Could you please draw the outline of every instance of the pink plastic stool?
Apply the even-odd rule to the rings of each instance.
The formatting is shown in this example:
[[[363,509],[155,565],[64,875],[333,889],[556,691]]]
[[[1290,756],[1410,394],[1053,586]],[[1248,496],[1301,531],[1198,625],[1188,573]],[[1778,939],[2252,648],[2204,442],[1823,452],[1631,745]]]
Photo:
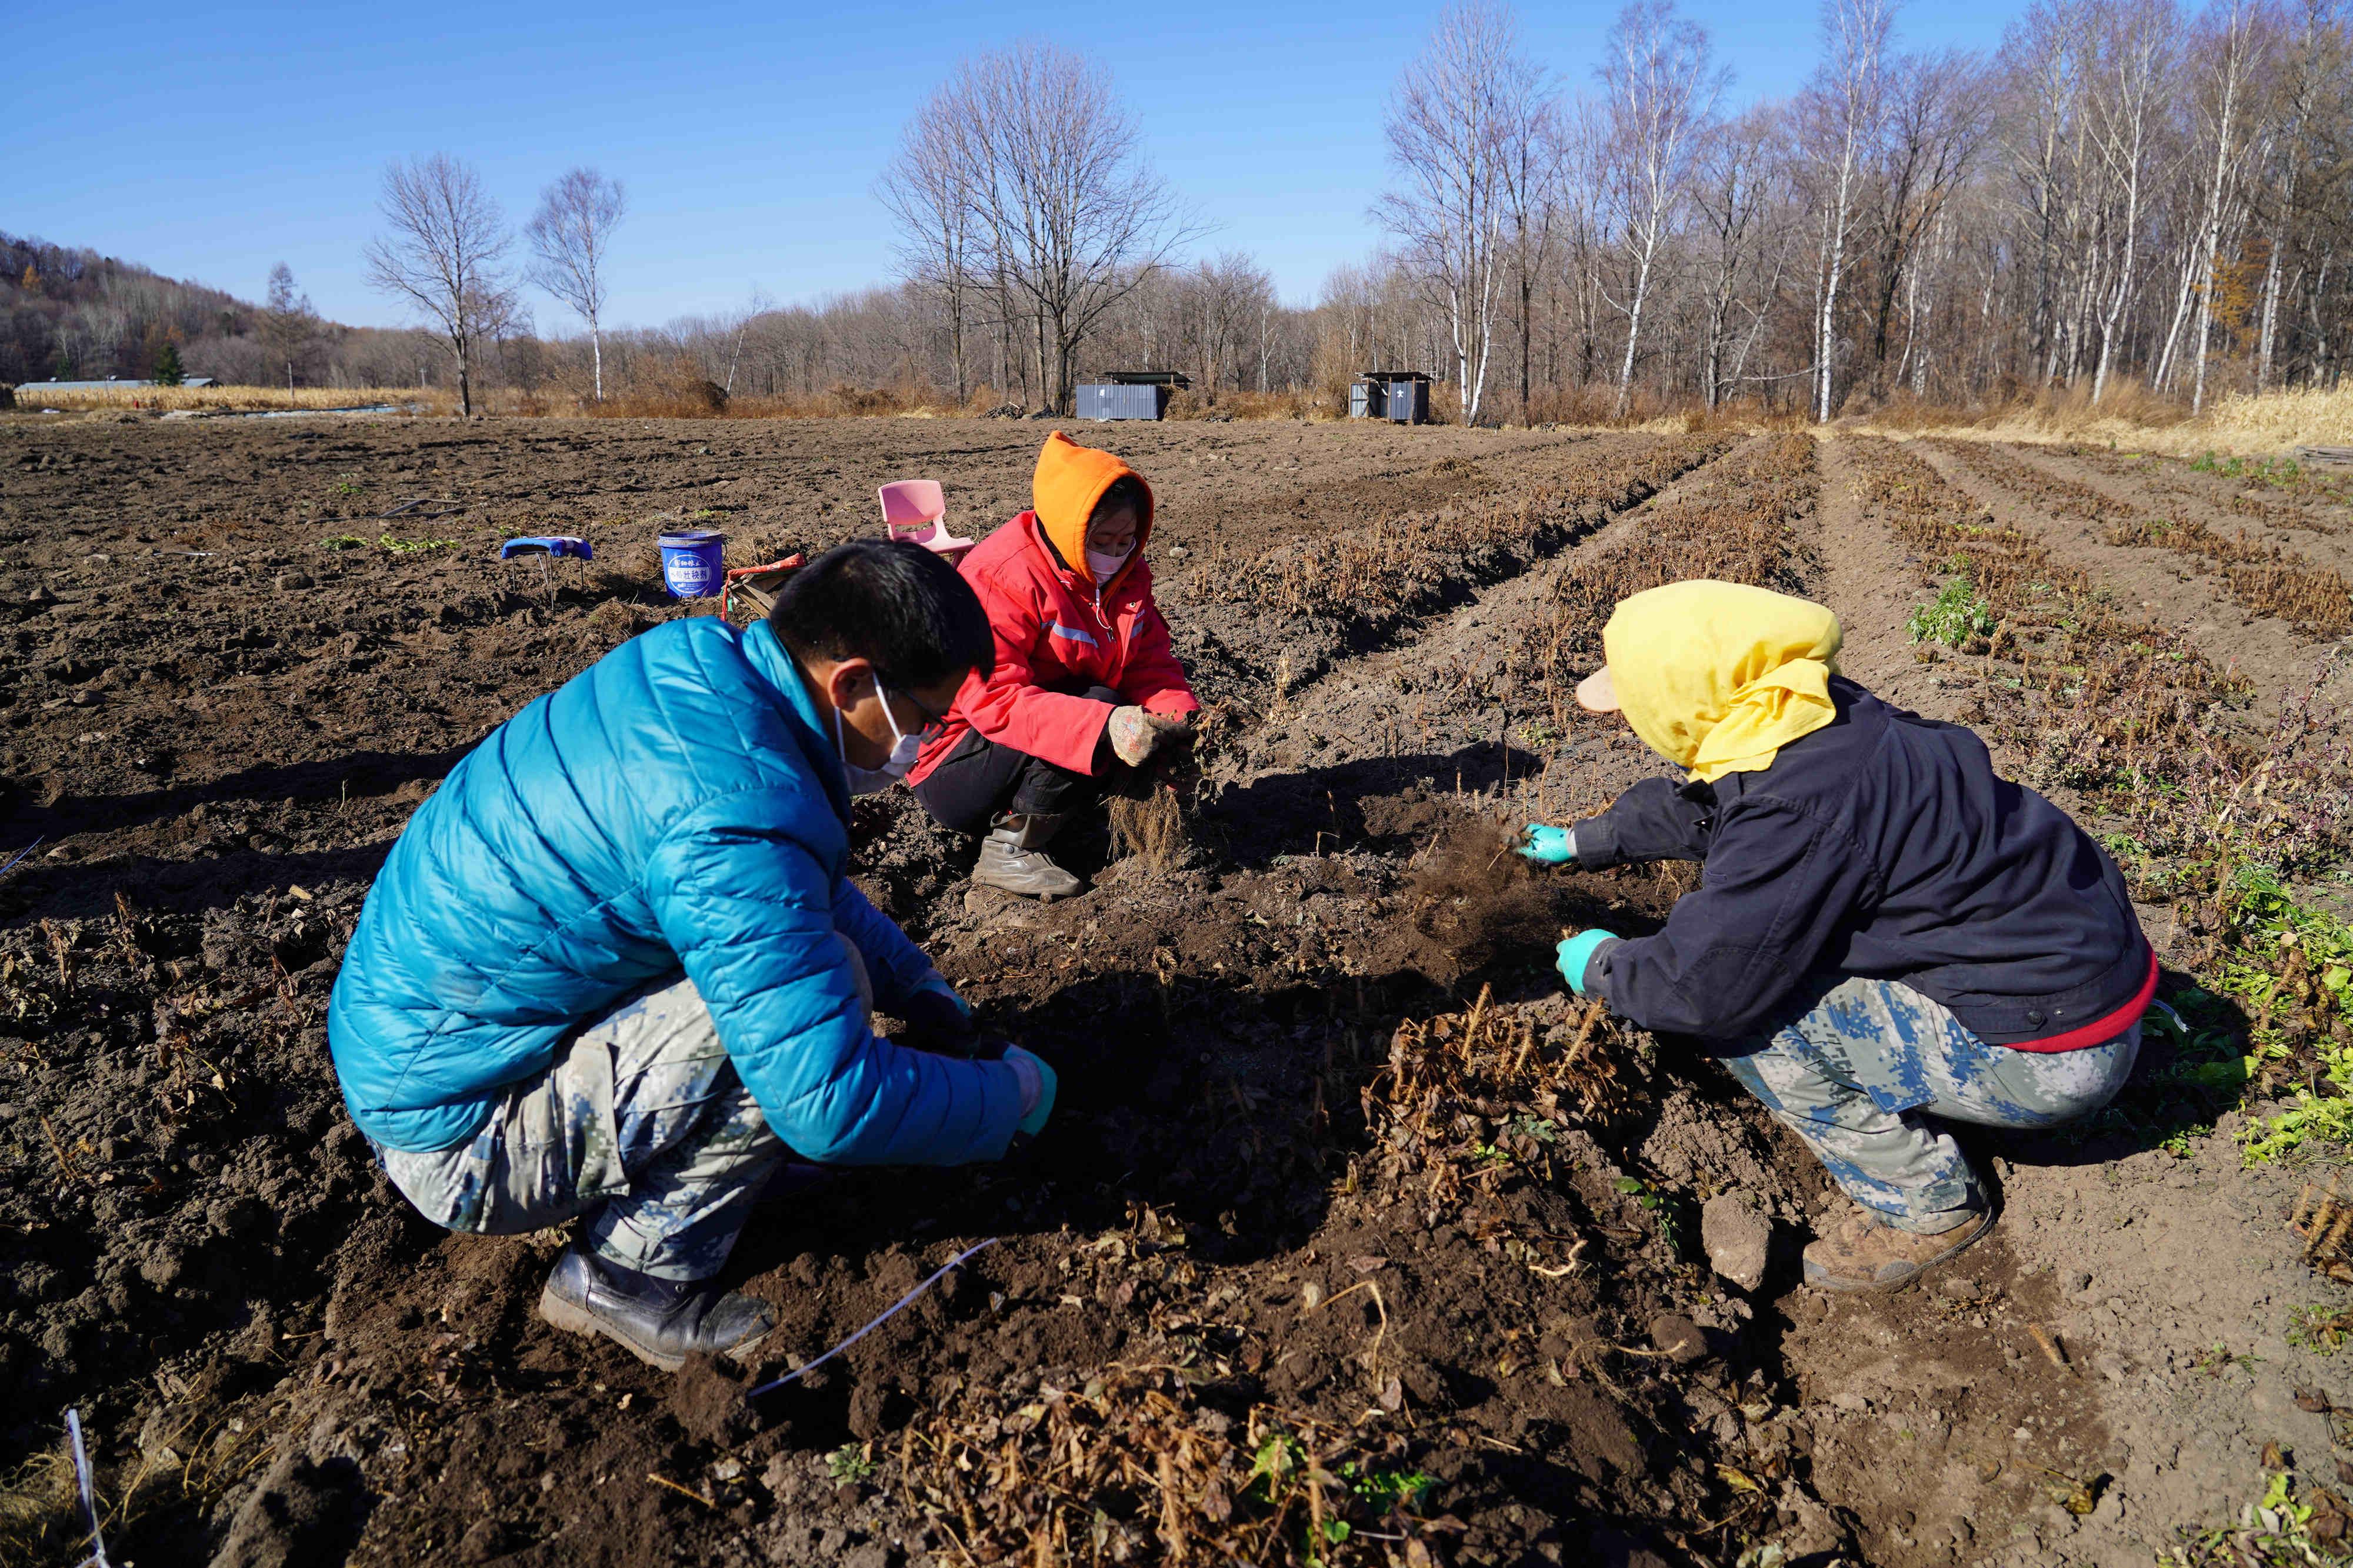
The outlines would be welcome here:
[[[973,547],[977,542],[955,536],[944,522],[945,507],[943,488],[937,480],[913,479],[885,483],[878,491],[887,533],[893,540],[919,544],[953,561]]]

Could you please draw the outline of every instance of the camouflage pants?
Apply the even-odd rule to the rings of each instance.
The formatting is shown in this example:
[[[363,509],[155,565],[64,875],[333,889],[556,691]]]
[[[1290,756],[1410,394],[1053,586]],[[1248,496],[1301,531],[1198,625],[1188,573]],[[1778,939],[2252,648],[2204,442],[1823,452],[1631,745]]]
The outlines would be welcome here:
[[[1834,975],[1816,978],[1803,994],[1812,1004],[1790,1024],[1735,1047],[1725,1065],[1776,1117],[1805,1142],[1848,1195],[1896,1227],[1931,1235],[1962,1225],[1989,1201],[1978,1176],[1943,1121],[2035,1130],[2066,1123],[2100,1109],[2123,1088],[2141,1042],[2139,1024],[2103,1045],[2061,1053],[2036,1053],[1985,1043],[1966,1028],[1941,1004],[1899,983]]]
[[[542,1073],[512,1086],[470,1142],[427,1153],[378,1151],[391,1181],[427,1218],[453,1230],[491,1235],[521,1234],[586,1215],[587,1241],[597,1255],[624,1268],[671,1279],[706,1279],[721,1269],[769,1173],[786,1151],[737,1074],[697,991],[682,978],[637,995],[577,1034]]]

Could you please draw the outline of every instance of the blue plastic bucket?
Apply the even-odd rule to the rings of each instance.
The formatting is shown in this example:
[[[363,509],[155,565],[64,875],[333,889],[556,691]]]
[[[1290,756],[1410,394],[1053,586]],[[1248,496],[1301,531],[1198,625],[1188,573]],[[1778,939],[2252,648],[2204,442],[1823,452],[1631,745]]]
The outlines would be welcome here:
[[[659,539],[666,586],[671,596],[684,598],[709,596],[721,593],[723,585],[723,532],[712,530],[691,530],[661,534]]]

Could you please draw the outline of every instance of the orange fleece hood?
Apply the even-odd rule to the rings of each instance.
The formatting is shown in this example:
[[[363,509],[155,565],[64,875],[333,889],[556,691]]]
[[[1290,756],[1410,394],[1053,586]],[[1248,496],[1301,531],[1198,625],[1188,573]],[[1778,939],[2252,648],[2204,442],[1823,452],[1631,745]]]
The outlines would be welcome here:
[[[1155,505],[1149,484],[1121,459],[1110,453],[1079,445],[1058,430],[1049,436],[1041,449],[1033,478],[1033,510],[1041,530],[1069,569],[1085,574],[1084,538],[1093,510],[1106,490],[1121,478],[1134,478],[1145,488],[1145,502],[1130,563],[1141,556],[1150,535]]]

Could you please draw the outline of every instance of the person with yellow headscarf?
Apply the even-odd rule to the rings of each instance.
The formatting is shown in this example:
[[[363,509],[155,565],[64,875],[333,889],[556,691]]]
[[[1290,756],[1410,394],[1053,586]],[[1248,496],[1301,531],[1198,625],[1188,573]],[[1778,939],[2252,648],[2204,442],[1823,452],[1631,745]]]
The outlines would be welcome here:
[[[1807,1282],[1832,1290],[1896,1289],[1980,1237],[1994,1219],[1989,1194],[1944,1122],[2042,1129],[2104,1107],[2130,1074],[2158,970],[2116,867],[2096,842],[2042,795],[2000,777],[1975,733],[1894,708],[1838,673],[1841,627],[1825,606],[1742,584],[1690,580],[1635,595],[1620,604],[1602,634],[1606,663],[1577,689],[1581,706],[1620,716],[1683,777],[1643,780],[1598,816],[1567,826],[1531,826],[1521,848],[1533,860],[1592,868],[1678,858],[1703,863],[1701,883],[1648,938],[1582,931],[1560,943],[1557,961],[1568,985],[1647,1029],[1696,1037],[1820,1157],[1857,1208],[1804,1249]]]

